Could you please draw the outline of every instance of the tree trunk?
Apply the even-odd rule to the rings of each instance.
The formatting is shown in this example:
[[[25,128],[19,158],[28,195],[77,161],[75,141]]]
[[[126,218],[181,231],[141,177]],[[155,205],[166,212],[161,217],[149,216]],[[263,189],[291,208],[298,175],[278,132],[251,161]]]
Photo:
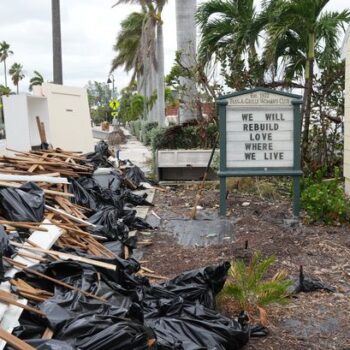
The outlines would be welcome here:
[[[62,60],[62,52],[61,31],[60,8],[60,0],[52,0],[51,4],[52,6],[52,31],[53,53],[53,80],[55,84],[63,84]]]
[[[304,126],[303,133],[302,150],[302,154],[304,162],[306,162],[308,158],[309,129],[310,125],[311,111],[312,109],[311,102],[313,86],[314,59],[315,55],[315,34],[310,32],[309,37],[309,48],[306,67],[305,72],[305,88],[303,106],[303,114]]]
[[[4,61],[4,73],[5,83],[5,87],[7,87],[7,71],[6,62],[6,58]]]
[[[17,94],[19,94],[19,84],[18,82],[16,86]]]
[[[165,125],[165,93],[164,70],[164,45],[163,30],[163,26],[162,22],[157,22],[157,57],[158,61],[157,88],[157,105],[158,123],[161,127]]]
[[[195,65],[196,59],[196,30],[195,15],[197,8],[197,0],[176,0],[176,13],[177,35],[177,50],[181,52],[181,64],[186,68],[192,69]],[[180,83],[184,88],[184,92],[180,98],[182,100],[179,111],[180,117],[180,122],[182,123],[196,118],[196,105],[192,102],[196,101],[197,94],[195,81],[191,79],[180,78]]]

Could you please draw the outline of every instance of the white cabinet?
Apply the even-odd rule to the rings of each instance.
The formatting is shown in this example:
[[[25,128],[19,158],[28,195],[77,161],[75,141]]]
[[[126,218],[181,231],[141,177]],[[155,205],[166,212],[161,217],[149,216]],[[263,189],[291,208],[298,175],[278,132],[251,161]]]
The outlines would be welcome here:
[[[41,121],[44,122],[47,139],[49,144],[56,148],[57,147],[71,151],[76,151],[89,152],[93,150],[94,143],[92,133],[87,95],[86,89],[76,88],[44,83],[41,89],[35,90],[41,92],[41,96],[35,96],[23,94],[17,95],[12,95],[3,99],[7,148],[20,151],[29,151],[33,146],[37,146],[41,143],[37,126],[36,117],[39,116]]]

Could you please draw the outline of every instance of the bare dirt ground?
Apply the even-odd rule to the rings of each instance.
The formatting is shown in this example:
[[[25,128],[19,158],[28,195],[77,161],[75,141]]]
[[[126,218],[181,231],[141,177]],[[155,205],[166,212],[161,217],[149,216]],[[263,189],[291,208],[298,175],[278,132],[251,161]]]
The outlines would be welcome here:
[[[270,323],[268,336],[264,338],[252,338],[246,349],[295,349],[334,349],[341,350],[350,349],[350,226],[303,225],[292,228],[284,225],[283,220],[292,216],[288,199],[269,201],[254,196],[230,194],[228,201],[231,216],[236,220],[234,227],[234,241],[205,247],[188,247],[180,246],[172,235],[161,229],[155,231],[152,238],[153,244],[145,249],[143,259],[147,261],[147,266],[161,275],[172,277],[184,271],[239,258],[246,257],[247,252],[244,248],[245,240],[249,242],[248,254],[259,249],[265,256],[274,255],[278,258],[275,268],[287,270],[291,279],[297,279],[299,266],[303,264],[306,275],[317,278],[336,288],[336,293],[317,292],[299,294],[285,306],[274,305],[267,308]],[[193,204],[196,192],[193,187],[175,187],[163,192],[157,191],[154,211],[164,220],[171,217],[188,218],[190,211],[188,206]],[[219,200],[218,190],[213,189],[204,191],[200,204],[205,208],[215,208]],[[227,304],[220,307],[224,314],[234,317],[237,311]],[[249,206],[241,206],[245,202],[250,202]]]

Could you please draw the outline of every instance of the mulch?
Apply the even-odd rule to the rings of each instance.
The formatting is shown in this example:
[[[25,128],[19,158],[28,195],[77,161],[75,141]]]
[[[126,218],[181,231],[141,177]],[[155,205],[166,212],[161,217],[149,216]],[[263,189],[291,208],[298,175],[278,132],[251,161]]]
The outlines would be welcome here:
[[[267,308],[270,323],[268,336],[264,338],[252,338],[246,349],[294,349],[350,349],[350,230],[348,225],[325,226],[321,225],[302,225],[295,227],[287,227],[283,220],[291,217],[291,205],[288,198],[272,201],[268,201],[255,196],[238,194],[230,194],[228,202],[229,216],[235,219],[234,242],[204,247],[184,247],[179,245],[171,234],[161,229],[156,230],[152,237],[153,244],[145,249],[143,260],[147,260],[147,266],[160,275],[172,277],[184,271],[239,258],[246,258],[257,249],[267,256],[274,255],[277,259],[274,270],[283,269],[288,271],[290,278],[296,280],[298,276],[299,266],[303,265],[307,275],[314,277],[336,288],[336,293],[317,292],[297,295],[286,306],[272,305]],[[165,192],[157,192],[155,200],[155,212],[163,219],[171,217],[188,217],[196,192],[192,186],[170,188]],[[206,189],[200,204],[205,208],[216,208],[219,201],[219,193],[217,189]],[[228,304],[220,305],[221,312],[233,318],[238,311]],[[247,239],[249,246],[248,250],[244,249]],[[249,206],[241,206],[248,201]]]

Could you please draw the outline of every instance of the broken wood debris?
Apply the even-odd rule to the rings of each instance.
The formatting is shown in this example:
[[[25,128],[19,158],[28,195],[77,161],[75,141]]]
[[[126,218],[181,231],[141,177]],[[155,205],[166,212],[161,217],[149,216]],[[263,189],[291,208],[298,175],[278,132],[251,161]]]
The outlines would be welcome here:
[[[34,232],[44,236],[50,233],[52,226],[61,231],[55,240],[53,249],[45,249],[29,239],[24,239],[21,244],[12,240],[8,242],[16,251],[16,260],[4,256],[3,260],[16,270],[24,272],[30,276],[36,276],[40,279],[46,280],[89,297],[105,303],[106,299],[85,291],[70,284],[42,273],[28,266],[35,264],[49,264],[53,261],[57,262],[69,260],[108,270],[113,272],[117,270],[117,265],[107,262],[119,257],[101,243],[109,239],[104,236],[93,234],[87,231],[97,226],[87,221],[93,211],[89,208],[73,203],[72,199],[75,195],[70,192],[69,186],[72,178],[76,180],[83,176],[92,176],[95,168],[80,152],[69,152],[58,149],[51,149],[26,152],[13,151],[14,156],[0,156],[0,188],[19,189],[27,182],[34,182],[45,194],[44,216],[42,220],[33,221],[17,221],[5,215],[4,209],[0,209],[0,223],[8,234],[14,231]],[[50,291],[36,287],[29,281],[16,277],[8,279],[7,285],[12,287],[11,291],[0,291],[0,303],[10,304],[41,316],[45,315],[40,309],[18,302],[17,297],[23,298],[25,302],[29,301],[34,304],[44,302],[55,295]],[[142,267],[138,274],[152,279],[166,279],[146,267]],[[133,251],[125,244],[121,253],[126,260],[131,257]],[[128,188],[134,190],[138,187],[130,180],[126,178],[123,183]],[[54,333],[48,328],[43,335],[42,339],[50,339]],[[12,338],[10,343],[6,330],[2,338],[11,344],[15,344],[18,338]],[[31,349],[30,345],[19,344],[18,349]],[[149,240],[140,241],[140,245],[149,245],[153,243]],[[72,254],[60,251],[66,249],[73,252]],[[86,256],[80,256],[80,252],[86,254]],[[41,141],[46,142],[45,138]]]

